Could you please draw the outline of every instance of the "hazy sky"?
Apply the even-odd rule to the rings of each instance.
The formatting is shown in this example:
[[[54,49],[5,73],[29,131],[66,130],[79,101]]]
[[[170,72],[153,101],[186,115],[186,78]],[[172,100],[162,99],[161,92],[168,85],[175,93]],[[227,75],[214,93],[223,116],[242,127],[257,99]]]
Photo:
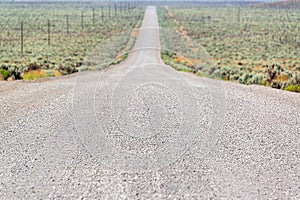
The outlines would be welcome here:
[[[97,2],[106,1],[110,1],[108,0],[14,0],[16,2],[20,2],[25,1],[23,2],[30,1],[38,1],[36,2],[41,1],[39,2],[48,1],[99,1]],[[252,1],[261,2],[268,2],[281,1],[279,0],[196,0],[197,1],[222,1],[220,2],[225,1],[246,1],[250,2]],[[194,0],[163,0],[164,1],[196,1]],[[138,1],[163,1],[161,0],[137,0]],[[0,2],[9,2],[7,1],[11,2],[12,0],[0,0]],[[111,0],[112,2],[116,1],[114,2],[121,1],[125,1],[123,0]],[[136,0],[132,0],[132,1],[136,1]],[[129,1],[131,0],[126,0]]]
[[[98,2],[105,1],[110,1],[108,0],[14,0],[17,1],[100,1]],[[258,1],[269,2],[273,2],[277,0],[195,0],[198,1]],[[190,0],[162,0],[165,1],[192,1]],[[12,1],[10,0],[0,0],[0,2],[3,1]],[[125,1],[123,0],[110,0],[113,1]],[[148,0],[136,0],[139,1],[150,1]],[[161,0],[149,0],[152,1],[163,1]],[[128,1],[130,0],[126,0]]]

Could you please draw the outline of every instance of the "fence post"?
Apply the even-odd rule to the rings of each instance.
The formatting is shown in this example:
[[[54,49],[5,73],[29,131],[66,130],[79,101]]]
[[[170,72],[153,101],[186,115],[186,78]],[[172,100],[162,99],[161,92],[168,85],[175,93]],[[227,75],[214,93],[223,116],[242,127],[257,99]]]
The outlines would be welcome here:
[[[68,15],[66,15],[67,25],[67,33],[69,36],[69,19]]]
[[[81,25],[82,31],[84,27],[83,22],[83,10],[81,13]]]
[[[50,47],[50,20],[48,18],[48,44]]]
[[[21,52],[23,55],[23,38],[24,40],[23,35],[23,30],[24,32],[23,27],[23,20],[21,23]]]
[[[109,3],[109,19],[111,16],[111,5]]]
[[[240,7],[238,7],[238,23],[240,23],[240,18],[241,20],[240,16],[241,10],[240,12]]]
[[[93,25],[95,25],[95,9],[93,7]]]
[[[103,5],[101,8],[101,12],[102,22],[104,21],[104,14]]]
[[[115,10],[115,16],[117,16],[117,4],[116,3],[114,4]]]

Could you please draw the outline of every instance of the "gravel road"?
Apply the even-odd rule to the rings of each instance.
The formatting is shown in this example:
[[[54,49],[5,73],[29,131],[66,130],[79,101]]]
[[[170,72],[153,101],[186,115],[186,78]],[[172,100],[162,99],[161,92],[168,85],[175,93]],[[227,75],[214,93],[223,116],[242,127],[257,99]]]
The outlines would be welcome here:
[[[146,11],[142,27],[133,51],[124,63],[96,72],[84,72],[62,77],[29,82],[22,81],[0,82],[0,199],[149,199],[300,199],[300,98],[299,94],[258,86],[249,86],[198,77],[192,74],[177,72],[162,63],[159,56],[159,33],[155,7],[148,6]]]

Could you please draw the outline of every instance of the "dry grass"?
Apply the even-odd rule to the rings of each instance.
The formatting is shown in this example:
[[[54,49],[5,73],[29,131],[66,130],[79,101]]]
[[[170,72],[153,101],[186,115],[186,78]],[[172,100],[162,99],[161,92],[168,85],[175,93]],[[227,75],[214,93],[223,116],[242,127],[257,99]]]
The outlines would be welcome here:
[[[54,70],[54,75],[55,77],[60,76],[62,76],[61,72],[57,71],[59,70]]]
[[[289,80],[289,76],[288,75],[284,75],[280,74],[282,75],[277,75],[275,80],[278,82],[287,82]]]
[[[43,71],[41,70],[32,70],[34,71],[29,71],[24,73],[23,75],[23,79],[26,80],[36,80],[41,78],[45,78],[49,76]]]
[[[184,64],[188,66],[188,67],[192,67],[193,66],[193,62],[186,58],[180,55],[177,55],[177,56],[173,58],[173,60],[174,62]]]

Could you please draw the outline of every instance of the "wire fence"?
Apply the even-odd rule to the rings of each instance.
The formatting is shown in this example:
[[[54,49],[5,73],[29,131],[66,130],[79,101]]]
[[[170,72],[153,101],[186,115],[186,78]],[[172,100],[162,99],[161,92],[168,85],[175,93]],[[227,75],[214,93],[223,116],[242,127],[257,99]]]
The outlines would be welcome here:
[[[99,4],[95,3],[79,3],[69,2],[65,4],[61,3],[20,3],[0,4],[0,68],[10,71],[10,75],[17,79],[21,77],[20,74],[30,70],[38,69],[47,70],[58,70],[62,73],[72,73],[84,68],[91,69],[104,67],[98,63],[109,63],[114,61],[118,55],[123,49],[134,41],[130,34],[133,29],[138,27],[141,22],[143,15],[143,9],[137,5],[127,2]],[[93,57],[93,62],[90,61]]]
[[[45,42],[46,44],[51,45],[51,41],[57,37],[77,37],[81,35],[100,35],[103,37],[108,36],[115,31],[133,26],[133,21],[142,16],[138,13],[132,13],[133,8],[125,8],[119,7],[118,10],[116,5],[114,12],[110,5],[105,7],[96,8],[90,8],[89,11],[79,11],[71,13],[58,15],[58,14],[39,15],[31,14],[22,14],[15,16],[8,14],[4,16],[0,14],[1,18],[4,19],[0,24],[0,47],[2,50],[9,50],[10,47],[15,48],[18,44],[20,53],[24,53],[26,41],[41,40]]]

